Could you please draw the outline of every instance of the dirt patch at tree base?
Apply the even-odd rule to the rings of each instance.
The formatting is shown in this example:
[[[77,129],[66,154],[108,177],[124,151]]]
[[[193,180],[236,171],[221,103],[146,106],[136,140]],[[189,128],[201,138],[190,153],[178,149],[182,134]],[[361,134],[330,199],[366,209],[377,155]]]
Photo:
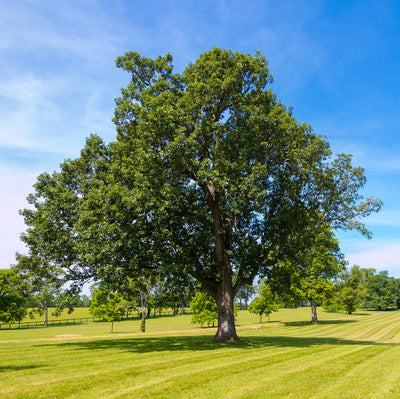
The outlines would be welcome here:
[[[65,334],[61,335],[56,335],[55,338],[59,338],[72,337],[80,337],[83,335],[73,334]]]

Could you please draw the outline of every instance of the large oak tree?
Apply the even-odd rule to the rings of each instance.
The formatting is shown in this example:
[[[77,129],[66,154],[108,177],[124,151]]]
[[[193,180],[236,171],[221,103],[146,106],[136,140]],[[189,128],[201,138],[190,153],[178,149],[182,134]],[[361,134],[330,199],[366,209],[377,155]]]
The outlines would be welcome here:
[[[258,274],[265,273],[284,257],[295,257],[312,238],[312,228],[318,219],[337,228],[356,229],[369,235],[359,218],[379,209],[380,201],[371,198],[363,199],[359,192],[365,182],[364,169],[351,166],[351,156],[343,154],[332,160],[328,142],[314,133],[310,126],[296,121],[290,108],[284,106],[270,90],[272,80],[265,57],[257,52],[254,56],[216,48],[201,55],[196,62],[188,65],[182,73],[174,73],[171,55],[150,59],[130,52],[117,59],[117,66],[130,73],[131,81],[116,101],[115,122],[117,129],[117,141],[106,147],[96,136],[89,139],[80,159],[64,162],[60,172],[40,177],[31,200],[36,210],[23,212],[29,228],[24,237],[35,246],[35,242],[50,254],[49,248],[56,250],[52,262],[66,269],[69,278],[81,279],[92,277],[117,280],[144,270],[171,268],[177,273],[191,274],[216,301],[218,310],[218,329],[214,341],[237,340],[234,318],[234,297],[242,285],[251,284]],[[64,246],[54,245],[58,229]],[[44,245],[40,235],[45,235],[50,242]]]

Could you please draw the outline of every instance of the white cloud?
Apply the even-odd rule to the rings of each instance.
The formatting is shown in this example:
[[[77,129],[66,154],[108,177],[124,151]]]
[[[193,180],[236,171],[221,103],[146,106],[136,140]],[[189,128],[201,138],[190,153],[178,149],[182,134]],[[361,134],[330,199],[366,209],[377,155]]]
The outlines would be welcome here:
[[[28,173],[18,172],[4,167],[0,167],[0,185],[2,188],[2,194],[0,198],[0,268],[8,267],[10,264],[15,263],[15,251],[25,252],[25,248],[23,243],[19,239],[20,234],[25,230],[23,219],[18,213],[20,209],[27,208],[30,206],[25,199],[27,195],[33,191],[32,186],[36,179],[37,173]]]
[[[115,93],[109,93],[105,88],[85,74],[73,76],[64,75],[60,77],[54,76],[42,76],[20,73],[19,75],[7,80],[0,80],[0,109],[2,116],[0,123],[0,145],[18,148],[24,148],[31,151],[51,152],[57,154],[69,156],[76,155],[84,143],[84,139],[91,133],[97,133],[103,136],[105,132],[108,140],[115,137],[115,129],[111,121],[113,114],[113,95],[119,94],[115,86]],[[64,157],[60,157],[61,162]]]
[[[0,134],[2,145],[43,149],[45,143],[37,141],[32,137],[39,124],[50,124],[61,117],[62,111],[51,98],[58,93],[67,89],[68,86],[60,80],[54,79],[50,79],[46,80],[31,74],[27,74],[7,81],[0,81],[1,105],[3,117],[0,123]]]
[[[349,262],[350,265],[356,264],[363,268],[374,268],[379,271],[383,270],[387,270],[392,277],[400,277],[400,242],[371,242],[369,241],[362,245],[364,250],[359,249],[351,253],[346,254],[346,258]]]
[[[400,227],[400,210],[396,209],[386,210],[384,207],[383,210],[380,212],[370,215],[366,221],[368,226],[373,227],[373,226]]]
[[[91,133],[106,134],[108,139],[115,137],[114,128],[110,121],[113,114],[113,98],[119,95],[120,84],[113,79],[118,76],[113,62],[123,41],[123,36],[117,36],[122,30],[109,15],[102,10],[102,5],[96,2],[56,2],[42,0],[34,2],[26,1],[6,4],[0,2],[0,29],[3,33],[0,44],[0,111],[0,145],[10,147],[22,148],[32,151],[50,152],[74,156],[82,146],[85,138]],[[129,28],[125,31],[129,36]]]
[[[118,41],[116,36],[112,32],[113,27],[109,18],[95,2],[56,2],[43,0],[38,2],[22,1],[0,5],[0,11],[2,18],[0,24],[3,35],[0,47],[14,53],[35,51],[39,51],[44,56],[52,54],[63,55],[66,61],[71,56],[92,60],[106,57],[113,52]]]

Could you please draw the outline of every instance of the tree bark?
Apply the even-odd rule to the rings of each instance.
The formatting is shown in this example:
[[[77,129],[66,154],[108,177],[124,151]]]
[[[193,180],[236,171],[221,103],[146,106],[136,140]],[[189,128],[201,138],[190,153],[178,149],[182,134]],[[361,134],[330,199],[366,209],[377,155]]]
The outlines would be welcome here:
[[[227,232],[229,228],[221,213],[219,202],[222,194],[216,190],[215,185],[211,182],[200,185],[203,190],[208,205],[212,215],[215,244],[215,251],[218,268],[219,281],[215,285],[213,289],[208,292],[213,296],[216,301],[218,312],[218,327],[217,332],[213,339],[213,342],[228,342],[241,341],[236,333],[234,313],[234,298],[235,294],[232,282],[232,270],[229,255],[228,255],[230,247],[229,235]]]
[[[312,324],[316,324],[318,323],[317,312],[317,308],[315,303],[311,303],[312,320],[311,321]]]
[[[217,289],[217,293],[216,300],[218,312],[218,327],[217,332],[213,339],[213,342],[229,342],[240,341],[239,337],[237,336],[235,324],[234,311],[234,297],[232,285],[232,281],[230,280],[223,279],[219,285]]]

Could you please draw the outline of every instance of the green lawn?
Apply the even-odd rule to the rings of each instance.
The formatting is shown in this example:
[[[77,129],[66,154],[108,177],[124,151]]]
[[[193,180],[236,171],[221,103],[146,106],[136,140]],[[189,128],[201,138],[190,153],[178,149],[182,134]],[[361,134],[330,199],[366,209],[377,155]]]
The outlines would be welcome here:
[[[91,323],[73,326],[64,326],[23,330],[0,331],[0,398],[7,398],[258,398],[400,398],[400,311],[384,312],[361,312],[351,316],[319,312],[321,322],[314,326],[304,322],[310,319],[310,309],[283,309],[272,315],[270,323],[258,323],[258,317],[241,310],[237,323],[242,341],[234,344],[211,344],[213,330],[190,324],[190,315],[149,319],[147,334],[138,334],[139,324],[135,321],[123,321],[115,325],[114,334],[110,334],[110,323]],[[55,337],[68,334],[80,335],[76,337]]]

